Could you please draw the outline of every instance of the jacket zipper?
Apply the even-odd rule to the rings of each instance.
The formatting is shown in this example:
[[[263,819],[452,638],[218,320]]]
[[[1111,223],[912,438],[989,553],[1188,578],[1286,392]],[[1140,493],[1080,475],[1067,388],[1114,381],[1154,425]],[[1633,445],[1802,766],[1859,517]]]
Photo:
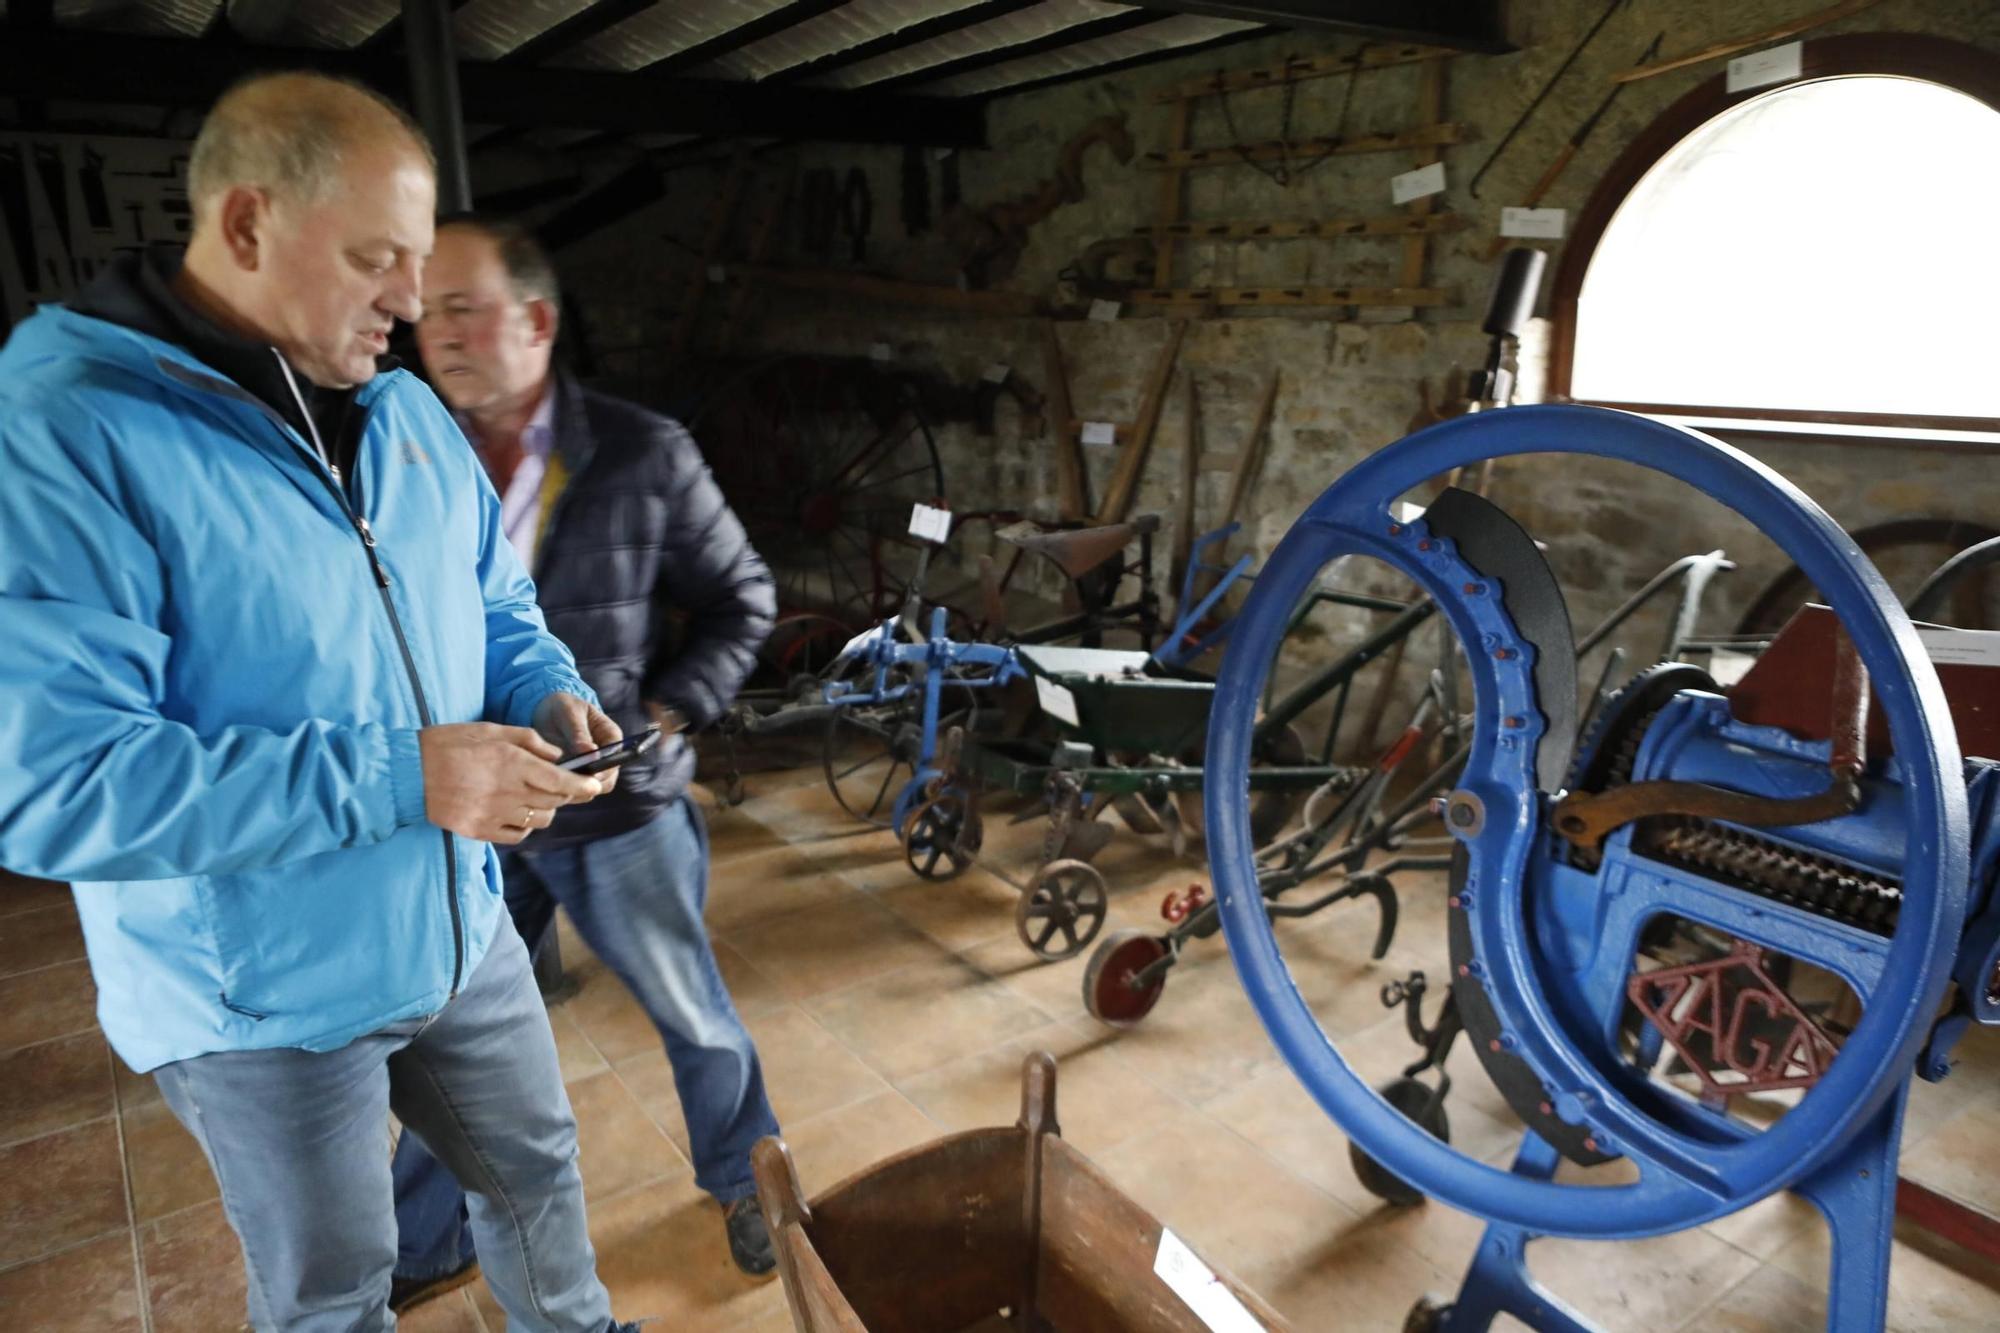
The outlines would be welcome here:
[[[389,591],[392,581],[379,557],[376,540],[367,521],[342,490],[340,470],[329,455],[290,368],[280,352],[272,349],[324,469],[321,478],[359,536],[378,588],[378,592],[392,628],[413,693],[421,726],[427,728],[434,723],[405,632]],[[445,858],[447,903],[453,934],[454,964],[448,999],[456,997],[462,980],[465,950],[462,923],[456,888],[455,850],[451,833],[441,829]]]

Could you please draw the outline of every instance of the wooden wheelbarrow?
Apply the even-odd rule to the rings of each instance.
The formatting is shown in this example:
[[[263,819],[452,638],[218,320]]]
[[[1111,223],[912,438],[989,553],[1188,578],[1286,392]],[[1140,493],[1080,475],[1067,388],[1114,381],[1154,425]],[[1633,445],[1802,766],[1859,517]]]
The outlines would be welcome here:
[[[1018,1125],[959,1133],[891,1158],[844,1181],[807,1205],[789,1150],[779,1138],[765,1138],[752,1153],[756,1180],[798,1333],[1269,1333],[1289,1333],[1289,1326],[1251,1293],[1206,1266],[1058,1135],[1053,1057],[1037,1052],[1024,1063],[1022,1113]]]

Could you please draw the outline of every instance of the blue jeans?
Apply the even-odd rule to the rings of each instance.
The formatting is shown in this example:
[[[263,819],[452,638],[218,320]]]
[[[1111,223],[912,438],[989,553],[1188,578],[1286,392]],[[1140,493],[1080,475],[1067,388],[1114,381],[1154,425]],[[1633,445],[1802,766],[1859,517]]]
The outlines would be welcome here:
[[[660,1032],[679,1094],[698,1185],[725,1205],[755,1193],[749,1150],[761,1138],[779,1131],[766,1094],[759,1058],[722,981],[703,922],[708,880],[708,840],[700,813],[684,797],[638,829],[572,846],[537,851],[531,841],[502,855],[508,909],[522,938],[539,942],[560,903],[589,947],[635,996]],[[457,1184],[419,1144],[405,1140],[395,1155],[393,1171],[400,1240],[395,1274],[408,1279],[432,1278],[461,1266],[473,1256],[475,1236],[464,1227],[463,1199]]]
[[[406,1127],[405,1145],[420,1136],[470,1190],[470,1223],[490,1256],[484,1275],[515,1329],[544,1333],[599,1333],[616,1328],[586,1229],[573,1115],[561,1083],[553,1039],[519,936],[504,925],[460,992],[437,1014],[396,1023],[329,1053],[287,1049],[219,1052],[161,1066],[154,1074],[166,1102],[203,1148],[218,1182],[226,1214],[243,1247],[250,1319],[259,1331],[371,1333],[396,1327],[387,1307],[397,1239],[386,1134],[391,1109]]]

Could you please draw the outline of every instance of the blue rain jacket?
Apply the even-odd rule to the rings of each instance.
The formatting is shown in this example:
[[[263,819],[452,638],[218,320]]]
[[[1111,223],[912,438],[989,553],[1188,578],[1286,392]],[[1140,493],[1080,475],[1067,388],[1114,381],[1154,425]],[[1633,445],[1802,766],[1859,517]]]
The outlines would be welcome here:
[[[530,581],[501,530],[499,503],[459,429],[427,386],[400,369],[377,375],[354,399],[365,416],[352,509],[311,445],[261,401],[172,344],[105,320],[45,306],[0,348],[0,867],[73,883],[106,1035],[134,1070],[219,1050],[290,1047],[327,1051],[398,1019],[437,1011],[482,958],[503,915],[495,850],[426,823],[417,729],[427,724],[487,720],[525,726],[546,694],[560,689],[594,700],[565,648],[546,631]]]

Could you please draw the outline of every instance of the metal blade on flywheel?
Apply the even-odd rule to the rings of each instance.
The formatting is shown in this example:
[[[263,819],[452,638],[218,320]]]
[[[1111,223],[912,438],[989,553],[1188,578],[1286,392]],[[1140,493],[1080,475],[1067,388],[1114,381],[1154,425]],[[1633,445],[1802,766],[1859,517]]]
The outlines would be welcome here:
[[[1484,498],[1458,488],[1447,488],[1428,508],[1423,517],[1433,533],[1450,538],[1466,561],[1485,578],[1500,585],[1506,610],[1518,632],[1536,648],[1534,675],[1538,706],[1546,725],[1538,743],[1535,768],[1541,789],[1552,792],[1560,789],[1574,744],[1578,706],[1575,640],[1567,603],[1546,560],[1524,529],[1506,512]]]

